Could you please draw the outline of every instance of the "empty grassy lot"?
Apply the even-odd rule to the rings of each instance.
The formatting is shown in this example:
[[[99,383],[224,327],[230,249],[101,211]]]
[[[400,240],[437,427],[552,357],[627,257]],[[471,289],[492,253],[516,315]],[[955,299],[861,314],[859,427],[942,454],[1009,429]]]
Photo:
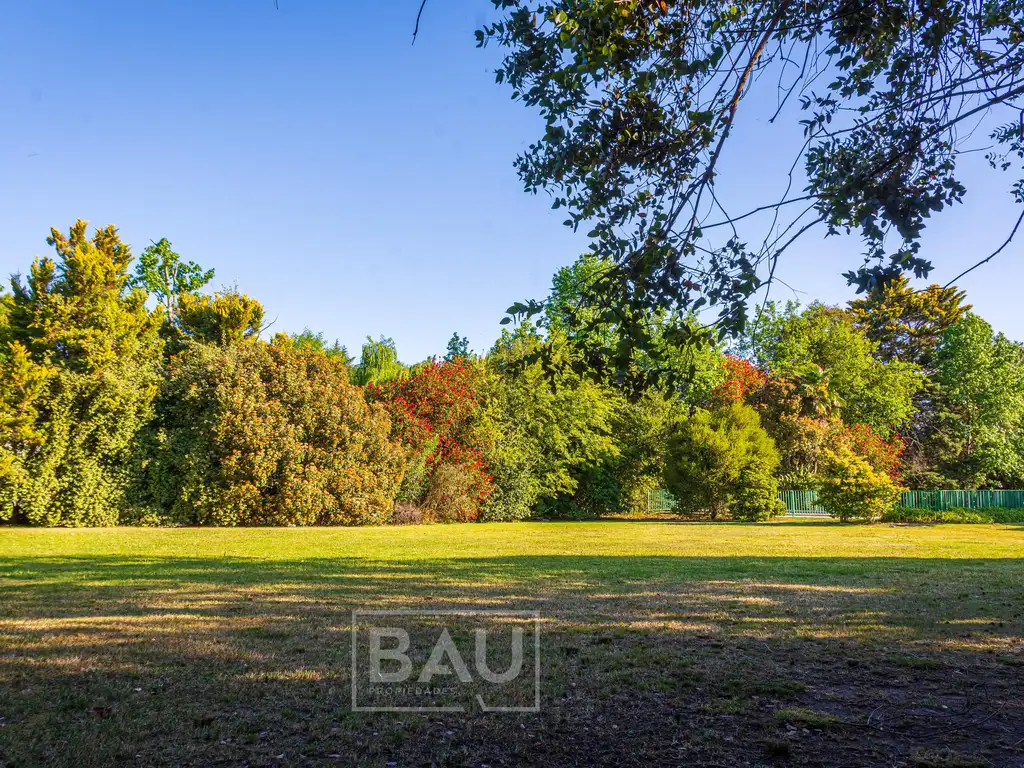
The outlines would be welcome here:
[[[428,766],[605,765],[1024,766],[1024,529],[1020,526],[849,526],[810,520],[757,525],[626,522],[467,525],[369,529],[61,530],[0,529],[0,765],[369,765]],[[350,712],[350,618],[357,609],[533,609],[542,615],[541,711],[537,714],[387,714]]]

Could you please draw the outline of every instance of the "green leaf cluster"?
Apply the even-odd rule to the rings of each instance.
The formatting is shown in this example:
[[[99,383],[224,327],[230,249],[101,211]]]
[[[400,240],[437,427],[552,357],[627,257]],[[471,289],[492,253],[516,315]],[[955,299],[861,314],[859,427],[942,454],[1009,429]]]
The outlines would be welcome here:
[[[706,516],[715,519],[728,516],[750,520],[766,519],[784,511],[777,497],[778,490],[774,475],[779,465],[779,455],[772,440],[761,426],[757,412],[747,404],[736,402],[714,411],[700,410],[676,420],[671,429],[667,446],[666,487],[676,499],[680,514],[692,517]]]
[[[12,279],[12,294],[4,297],[0,323],[0,482],[0,519],[13,519],[37,525],[88,526],[116,524],[127,505],[127,495],[134,473],[133,460],[138,433],[152,416],[152,402],[159,386],[163,344],[158,335],[161,320],[145,308],[146,292],[132,286],[128,270],[133,257],[113,226],[97,229],[90,238],[86,222],[79,220],[65,234],[53,228],[48,239],[57,257],[36,258],[25,281],[18,275]]]
[[[841,445],[835,450],[826,453],[826,465],[822,474],[818,490],[818,505],[844,522],[854,520],[870,522],[880,520],[894,509],[900,498],[902,490],[888,475],[872,467],[869,461],[846,446]]]
[[[361,390],[349,382],[349,371],[343,360],[306,346],[257,343],[222,346],[192,342],[172,359],[157,406],[157,417],[148,429],[142,451],[146,457],[138,491],[137,512],[139,518],[174,524],[227,525],[350,525],[387,523],[405,470],[405,453],[390,438],[391,420],[381,407],[367,403]]]

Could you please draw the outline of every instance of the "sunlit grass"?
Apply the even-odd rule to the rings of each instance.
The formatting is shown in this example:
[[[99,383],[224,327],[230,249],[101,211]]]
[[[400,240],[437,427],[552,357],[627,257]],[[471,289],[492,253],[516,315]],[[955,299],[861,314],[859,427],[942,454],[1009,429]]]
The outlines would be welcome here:
[[[885,716],[892,750],[907,758],[921,743],[898,736],[928,712],[983,714],[985,725],[955,730],[961,752],[1000,750],[1008,732],[1024,739],[1024,709],[1016,699],[1024,625],[1024,526],[847,526],[826,521],[783,521],[765,525],[620,522],[473,525],[350,529],[0,529],[0,765],[207,764],[273,764],[282,753],[298,764],[337,761],[358,764],[516,764],[541,751],[545,761],[564,764],[593,740],[594,727],[617,736],[600,759],[622,765],[682,762],[755,763],[784,741],[810,764],[875,733],[864,725]],[[362,609],[477,608],[539,611],[543,620],[543,708],[536,716],[371,716],[348,712],[350,611]],[[778,711],[822,713],[838,726],[796,740]]]
[[[770,524],[719,524],[656,522],[532,523],[359,528],[157,529],[118,528],[112,529],[0,529],[0,555],[37,556],[122,556],[130,558],[205,557],[250,558],[269,560],[345,557],[392,560],[450,559],[525,555],[702,556],[755,557],[868,557],[1019,558],[1024,540],[1024,526],[970,525],[901,526],[893,525],[848,525],[822,520],[786,519]]]

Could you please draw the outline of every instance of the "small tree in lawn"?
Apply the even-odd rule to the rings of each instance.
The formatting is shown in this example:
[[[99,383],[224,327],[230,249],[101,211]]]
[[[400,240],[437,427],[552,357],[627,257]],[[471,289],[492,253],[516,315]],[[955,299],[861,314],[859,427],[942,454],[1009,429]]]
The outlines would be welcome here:
[[[758,414],[750,406],[737,402],[714,412],[701,411],[680,420],[674,425],[669,438],[666,483],[668,489],[678,500],[680,514],[709,514],[712,520],[727,513],[750,520],[766,519],[781,512],[774,473],[779,463],[779,457],[772,440],[762,428]]]
[[[783,515],[785,511],[785,505],[778,497],[778,486],[774,473],[778,465],[778,454],[760,453],[752,459],[740,473],[738,481],[732,513],[733,517],[750,522],[761,522]]]
[[[828,512],[844,521],[855,520],[873,521],[879,519],[896,505],[900,497],[901,489],[889,474],[874,467],[870,461],[847,445],[841,443],[837,448],[826,453],[824,469],[818,491],[818,503]]]

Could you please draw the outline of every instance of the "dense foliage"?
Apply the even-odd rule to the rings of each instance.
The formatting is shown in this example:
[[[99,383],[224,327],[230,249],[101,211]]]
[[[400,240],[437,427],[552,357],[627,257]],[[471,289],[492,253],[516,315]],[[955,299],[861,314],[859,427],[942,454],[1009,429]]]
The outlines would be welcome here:
[[[994,335],[991,326],[979,317],[969,313],[948,330],[937,349],[937,380],[942,394],[939,430],[945,449],[940,469],[960,484],[969,487],[1014,482],[1024,474],[1024,433],[1020,430],[1024,419],[1024,349],[1000,335]]]
[[[678,515],[760,521],[782,512],[777,489],[817,489],[821,504],[845,520],[890,519],[901,487],[1024,488],[1024,348],[999,334],[965,305],[963,292],[932,286],[920,292],[900,281],[843,307],[765,304],[745,333],[720,344],[700,335],[700,319],[659,308],[644,317],[645,348],[637,349],[626,372],[600,363],[632,343],[627,318],[593,303],[590,288],[610,267],[608,260],[589,254],[555,275],[551,297],[537,323],[527,319],[505,329],[486,355],[473,354],[466,339],[453,333],[444,356],[406,365],[390,338],[368,339],[356,361],[342,345],[308,329],[263,340],[263,305],[234,288],[203,293],[212,272],[184,259],[163,238],[147,248],[132,277],[132,254],[111,226],[92,233],[79,220],[68,233],[50,232],[56,258],[37,259],[0,299],[0,519],[38,525],[333,525],[584,517],[647,513],[650,493],[666,489],[676,498]],[[667,366],[677,373],[672,387],[652,372]]]
[[[459,512],[451,512],[451,519],[461,521],[477,519],[482,506],[493,492],[493,480],[484,464],[483,455],[486,439],[479,427],[483,395],[483,372],[480,366],[464,357],[455,356],[440,362],[430,359],[406,375],[380,384],[368,384],[365,391],[369,402],[381,402],[392,416],[392,435],[404,448],[409,459],[410,476],[403,487],[402,500],[413,501],[425,492],[438,516],[444,518],[447,514],[437,509],[437,498],[458,499]],[[438,485],[444,485],[446,490],[440,491]]]
[[[870,461],[845,445],[840,445],[836,449],[827,451],[825,464],[819,484],[818,504],[828,512],[844,521],[854,520],[871,521],[878,520],[894,509],[900,497],[901,489],[890,476],[872,466]]]
[[[1024,67],[1024,7],[1019,0],[978,3],[942,3],[761,0],[733,3],[692,0],[493,0],[501,16],[477,32],[478,44],[497,43],[506,53],[496,78],[544,119],[544,132],[515,162],[526,190],[550,192],[568,227],[589,231],[593,249],[612,265],[590,289],[594,303],[618,314],[632,343],[617,347],[611,365],[625,371],[647,345],[646,320],[652,311],[687,312],[715,305],[722,332],[739,332],[747,320],[750,297],[774,279],[775,266],[796,239],[814,230],[826,236],[855,231],[864,241],[864,263],[845,275],[861,293],[907,273],[926,277],[933,266],[918,250],[927,219],[963,199],[962,165],[975,158],[1010,176],[1004,183],[1016,205],[1024,205],[1020,70]],[[782,196],[751,198],[747,208],[725,210],[719,190],[737,124],[753,127],[771,122],[793,126],[793,158],[778,171]],[[742,184],[743,164],[733,164]],[[536,302],[516,306],[539,311]]]
[[[0,473],[0,518],[13,518],[39,525],[107,525],[116,523],[127,504],[126,494],[133,475],[132,459],[138,433],[151,417],[151,405],[158,388],[161,353],[158,316],[146,310],[144,291],[131,288],[129,268],[133,256],[112,226],[98,230],[89,238],[86,223],[78,220],[67,235],[53,229],[48,240],[58,258],[35,259],[26,281],[14,276],[11,295],[4,298],[0,329],[3,406]]]
[[[553,330],[546,339],[528,321],[512,332],[504,332],[488,358],[490,394],[487,411],[488,426],[493,438],[489,461],[498,480],[495,498],[484,514],[489,519],[518,519],[535,511],[558,515],[593,514],[606,509],[609,489],[596,481],[604,474],[601,470],[620,453],[612,434],[612,425],[621,396],[611,387],[573,370],[563,335]],[[536,353],[546,351],[552,368],[546,370]]]
[[[865,423],[881,434],[888,435],[908,422],[913,412],[913,396],[921,385],[921,375],[913,364],[897,360],[885,362],[876,355],[880,345],[857,328],[853,314],[842,309],[815,304],[802,312],[792,305],[781,311],[771,302],[757,319],[750,334],[750,354],[764,367],[796,384],[800,414],[816,418],[825,417],[841,409],[849,423]]]
[[[882,520],[886,522],[897,523],[991,523],[1014,524],[1024,523],[1024,509],[1007,509],[999,508],[973,509],[957,508],[941,510],[895,507],[883,515]]]
[[[401,447],[390,440],[391,420],[381,407],[367,403],[360,389],[349,382],[348,368],[341,362],[319,351],[284,343],[245,342],[225,347],[193,343],[173,358],[147,439],[137,514],[143,521],[221,525],[322,525],[387,523],[405,466]]]
[[[779,456],[772,440],[761,426],[757,412],[748,405],[737,402],[715,411],[701,411],[678,420],[670,430],[667,455],[666,485],[676,498],[682,513],[696,516],[707,514],[713,520],[728,515],[747,520],[767,519],[784,511],[777,497],[778,489],[774,474],[779,464]]]

